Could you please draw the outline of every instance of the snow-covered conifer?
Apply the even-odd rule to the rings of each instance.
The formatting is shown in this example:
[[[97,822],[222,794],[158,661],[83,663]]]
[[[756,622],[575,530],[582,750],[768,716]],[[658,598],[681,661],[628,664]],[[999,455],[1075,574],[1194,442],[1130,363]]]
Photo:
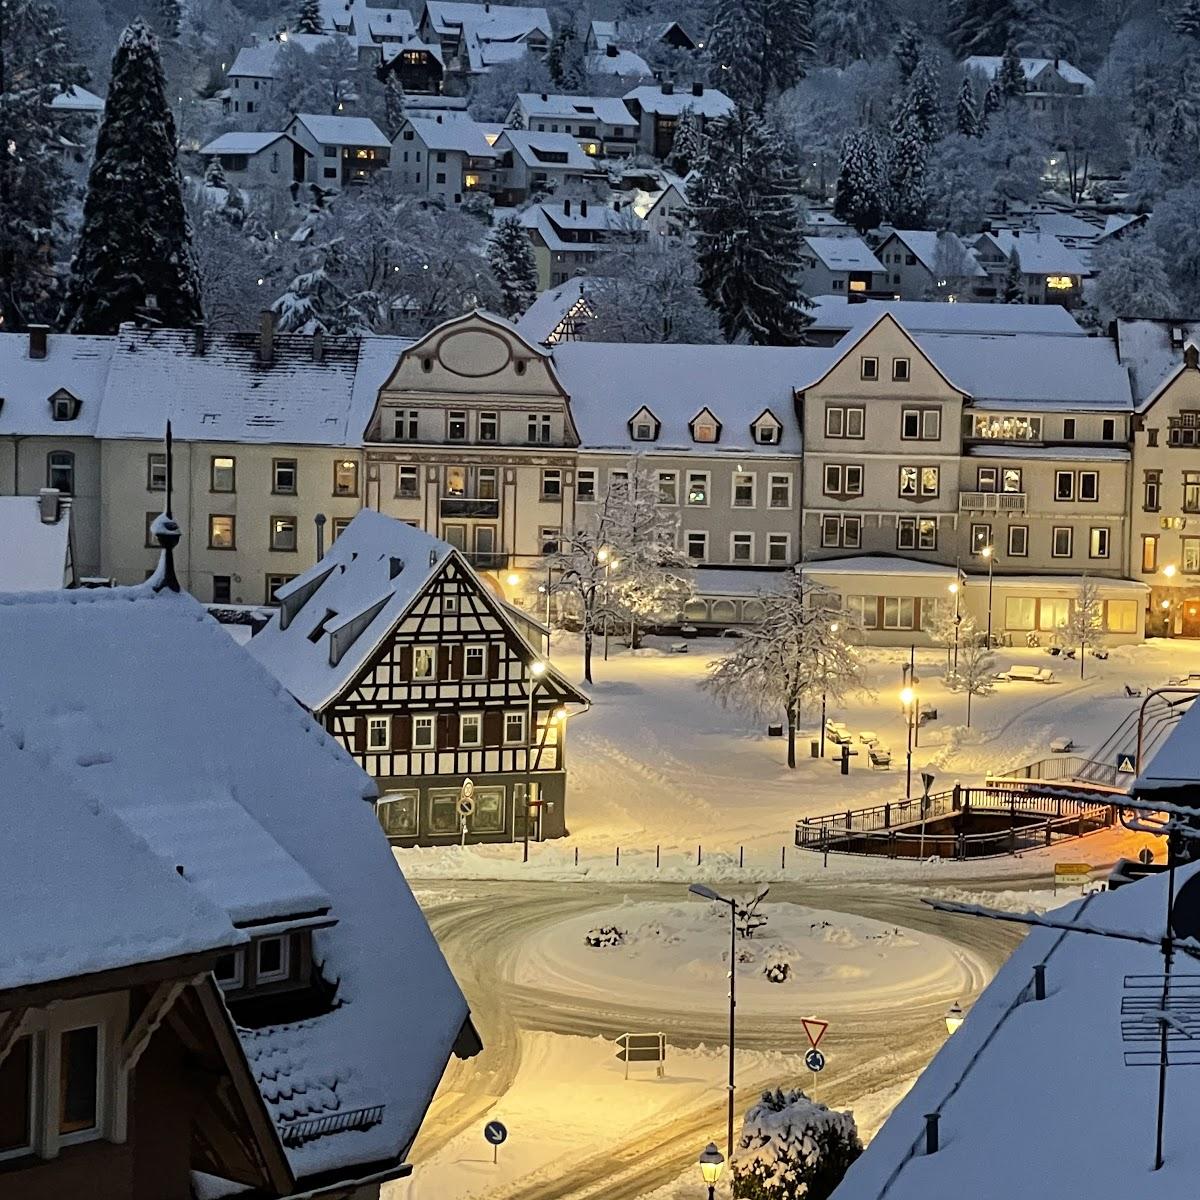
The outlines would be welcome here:
[[[1021,0],[953,0],[947,31],[947,38],[959,59],[974,55],[1000,55],[1017,34],[1020,27]]]
[[[690,192],[697,236],[701,291],[720,319],[722,331],[730,342],[743,337],[756,344],[788,345],[801,343],[810,320],[805,311],[810,303],[800,289],[800,215],[797,201],[798,189],[787,153],[773,127],[755,113],[738,111],[708,124],[706,143]]]
[[[921,58],[923,45],[920,33],[915,25],[908,20],[901,25],[897,39],[892,49],[892,55],[897,62],[902,82],[907,83]]]
[[[575,24],[574,12],[564,16],[554,33],[548,50],[546,62],[553,83],[567,93],[577,93],[582,87],[586,78],[586,71],[584,47]]]
[[[154,0],[152,8],[152,20],[155,33],[162,40],[174,41],[178,39],[181,33],[182,11],[180,0]]]
[[[38,0],[0,0],[0,143],[7,143],[8,152],[0,151],[0,327],[17,332],[28,323],[50,320],[60,301],[55,264],[58,239],[62,231],[62,213],[70,196],[70,184],[63,167],[60,142],[64,129],[49,105],[65,87],[86,82],[85,72],[74,60],[56,7]]]
[[[176,159],[176,126],[166,98],[157,41],[145,23],[138,19],[123,32],[114,57],[111,81],[90,175],[65,312],[69,330],[82,333],[115,333],[120,324],[144,314],[153,301],[158,319],[168,326],[186,327],[202,319],[200,281],[192,244],[192,232],[182,195],[182,179]]]
[[[909,82],[908,90],[900,103],[892,127],[893,136],[898,136],[905,127],[909,126],[927,147],[939,140],[943,133],[941,110],[940,86],[933,61],[927,56],[922,56]]]
[[[532,304],[539,291],[536,265],[529,237],[516,216],[509,216],[498,222],[490,240],[488,254],[493,274],[500,292],[503,316],[512,317],[520,315]]]
[[[690,105],[683,109],[678,119],[669,156],[669,160],[674,170],[681,175],[686,175],[697,162],[701,152],[702,140],[700,122],[694,110]]]
[[[804,714],[818,715],[824,697],[827,704],[839,704],[852,691],[863,691],[863,668],[848,614],[841,611],[835,594],[791,572],[779,577],[778,585],[761,595],[763,618],[746,628],[733,653],[713,663],[704,685],[721,703],[763,719],[785,718],[788,734],[788,767],[796,767],[795,739],[798,722]]]
[[[981,136],[983,131],[983,122],[976,99],[975,92],[970,79],[964,75],[958,96],[956,108],[956,120],[957,132],[967,137],[975,138]]]
[[[882,157],[877,137],[869,128],[851,132],[843,139],[841,166],[836,184],[833,212],[837,218],[853,226],[860,235],[878,226],[884,215],[884,196],[885,186]]]
[[[890,220],[898,229],[924,229],[928,219],[929,200],[927,183],[928,163],[928,149],[915,118],[910,117],[893,141],[889,158],[889,186]]]
[[[877,55],[879,46],[886,38],[891,15],[882,0],[818,0],[813,17],[813,39],[823,61],[835,66],[844,68],[854,62],[870,60]]]
[[[981,126],[985,132],[989,126],[991,116],[1002,108],[1004,103],[1004,97],[996,80],[992,80],[985,89],[982,106]]]
[[[210,157],[205,170],[204,179],[205,185],[212,188],[228,189],[228,182],[219,157],[215,154]]]
[[[709,44],[715,60],[721,69],[721,88],[742,106],[761,112],[772,94],[793,86],[803,78],[813,51],[813,37],[811,23],[811,0],[718,0]]]
[[[1010,255],[1003,279],[1002,299],[1004,303],[1013,304],[1025,304],[1027,300],[1019,253],[1015,246]]]
[[[389,137],[394,138],[405,120],[404,108],[406,99],[403,87],[397,72],[393,70],[387,73],[384,83],[384,113],[385,131]]]
[[[295,25],[296,32],[315,35],[322,34],[324,30],[321,12],[320,0],[300,0]]]
[[[1026,92],[1027,80],[1020,58],[1014,43],[1010,42],[1006,48],[995,78],[1001,96],[1007,101],[1021,96]]]
[[[1132,233],[1120,238],[1109,238],[1093,251],[1092,264],[1094,275],[1093,296],[1100,319],[1105,325],[1117,318],[1167,318],[1181,313],[1181,307],[1171,288],[1163,252],[1148,233]]]

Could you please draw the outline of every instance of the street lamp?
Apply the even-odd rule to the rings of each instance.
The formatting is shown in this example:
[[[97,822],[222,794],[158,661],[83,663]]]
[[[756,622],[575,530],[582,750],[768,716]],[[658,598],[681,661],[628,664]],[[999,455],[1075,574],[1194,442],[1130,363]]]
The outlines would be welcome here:
[[[505,579],[509,587],[516,587],[520,580],[519,575],[514,572],[510,572]]]
[[[820,734],[820,757],[824,760],[825,746],[826,712],[826,689],[823,682],[821,711]],[[831,635],[836,635],[840,628],[839,622],[835,621],[830,624],[829,630]]]
[[[990,649],[992,644],[993,594],[993,571],[995,558],[994,545],[986,545],[979,552],[988,561],[988,596],[986,645]]]
[[[948,584],[948,590],[954,598],[954,635],[953,658],[953,671],[957,673],[957,666],[959,639],[959,631],[961,620],[960,604],[961,600],[961,587],[958,581]]]
[[[1169,598],[1165,598],[1161,603],[1161,607],[1164,613],[1164,633],[1169,636],[1172,634],[1170,616],[1171,602]],[[1162,573],[1168,581],[1172,581],[1177,572],[1177,568],[1175,564],[1167,564],[1162,569]]]
[[[956,999],[945,1015],[945,1021],[948,1034],[954,1034],[961,1026],[965,1018],[961,1006]]]
[[[714,1200],[715,1186],[722,1174],[725,1158],[714,1143],[710,1142],[700,1156],[698,1160],[704,1182],[707,1186],[709,1200]]]
[[[729,907],[731,920],[730,931],[729,1048],[728,1075],[727,1151],[729,1159],[733,1154],[734,1104],[735,1092],[735,1021],[736,999],[736,902],[732,899],[722,896],[706,885],[697,883],[689,886],[689,892],[708,900],[725,904]]]
[[[535,660],[529,665],[530,682],[528,686],[527,717],[526,728],[527,742],[525,766],[525,779],[523,805],[523,862],[529,862],[529,826],[531,806],[532,774],[532,756],[535,737],[533,704],[538,680],[547,671],[547,663],[541,660]]]
[[[917,695],[916,690],[910,686],[905,686],[900,693],[900,699],[905,711],[907,722],[907,758],[906,781],[906,799],[911,799],[912,761],[914,717]]]
[[[607,547],[600,547],[596,554],[597,562],[604,566],[604,600],[605,608],[604,631],[604,645],[603,660],[608,662],[609,652],[610,619],[609,606],[610,589],[609,580],[610,569],[617,567],[617,560]]]

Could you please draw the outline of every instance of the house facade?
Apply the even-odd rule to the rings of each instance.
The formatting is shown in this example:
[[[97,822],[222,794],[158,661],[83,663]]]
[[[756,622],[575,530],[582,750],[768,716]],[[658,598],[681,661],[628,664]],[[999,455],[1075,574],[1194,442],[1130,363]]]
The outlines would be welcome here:
[[[290,135],[282,133],[231,132],[221,135],[201,148],[199,152],[205,159],[217,159],[231,187],[256,191],[276,191],[309,178],[312,152]]]
[[[730,114],[735,103],[721,91],[696,82],[685,90],[678,90],[670,80],[656,85],[640,85],[624,95],[625,103],[639,125],[639,149],[662,160],[670,153],[679,119],[685,109],[690,109],[697,118],[702,133],[708,121]]]
[[[459,205],[471,193],[489,194],[496,189],[497,155],[481,126],[466,117],[411,117],[405,119],[393,138],[391,156],[393,176],[403,185],[421,193],[437,197],[448,204]]]
[[[988,300],[1004,298],[1008,273],[1015,260],[1019,270],[1019,279],[1024,302],[1030,304],[1057,304],[1070,309],[1080,301],[1085,267],[1077,252],[1066,246],[1055,235],[1012,229],[982,233],[973,239],[971,247],[976,261],[986,274],[987,279],[976,279],[971,286],[977,298]]]
[[[870,295],[882,288],[885,281],[884,266],[861,238],[844,237],[806,236],[801,241],[802,286],[805,294],[820,295]]]
[[[650,228],[628,209],[620,211],[601,202],[580,197],[532,204],[518,216],[532,243],[540,288],[544,291],[564,284],[574,277],[590,273],[599,257],[606,253],[616,241],[640,240],[648,234]]]
[[[295,114],[287,126],[287,132],[310,156],[308,161],[309,181],[325,187],[337,188],[369,182],[376,171],[388,168],[392,143],[370,118],[315,114]]]
[[[987,277],[970,250],[954,233],[947,231],[937,233],[925,231],[892,230],[874,251],[882,266],[884,275],[880,285],[906,302],[936,299],[957,300],[970,294],[972,284]]]
[[[507,124],[535,132],[569,133],[577,139],[582,150],[590,157],[618,157],[630,155],[637,149],[638,123],[621,98],[525,93],[519,93],[509,114]]]

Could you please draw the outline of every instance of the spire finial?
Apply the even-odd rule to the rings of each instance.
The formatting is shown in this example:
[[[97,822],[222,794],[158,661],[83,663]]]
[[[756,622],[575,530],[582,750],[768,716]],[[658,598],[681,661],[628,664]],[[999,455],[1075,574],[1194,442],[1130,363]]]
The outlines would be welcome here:
[[[174,564],[174,549],[181,539],[181,532],[172,514],[173,474],[173,441],[170,421],[167,420],[165,436],[165,510],[152,524],[152,531],[162,550],[157,580],[154,585],[155,593],[165,589],[177,592],[181,590]]]

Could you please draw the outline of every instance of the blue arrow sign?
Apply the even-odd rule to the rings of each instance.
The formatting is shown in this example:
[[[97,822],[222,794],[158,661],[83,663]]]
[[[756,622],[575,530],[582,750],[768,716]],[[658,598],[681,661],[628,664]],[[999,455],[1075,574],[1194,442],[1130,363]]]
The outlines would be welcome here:
[[[1135,757],[1134,753],[1125,752],[1116,754],[1116,768],[1119,773],[1136,773]]]
[[[826,1061],[824,1055],[817,1048],[811,1048],[805,1055],[805,1064],[812,1072],[817,1073],[823,1070]]]
[[[502,1144],[506,1141],[508,1134],[507,1130],[504,1124],[496,1120],[488,1122],[485,1126],[484,1131],[484,1136],[486,1141],[494,1146],[498,1146]]]

